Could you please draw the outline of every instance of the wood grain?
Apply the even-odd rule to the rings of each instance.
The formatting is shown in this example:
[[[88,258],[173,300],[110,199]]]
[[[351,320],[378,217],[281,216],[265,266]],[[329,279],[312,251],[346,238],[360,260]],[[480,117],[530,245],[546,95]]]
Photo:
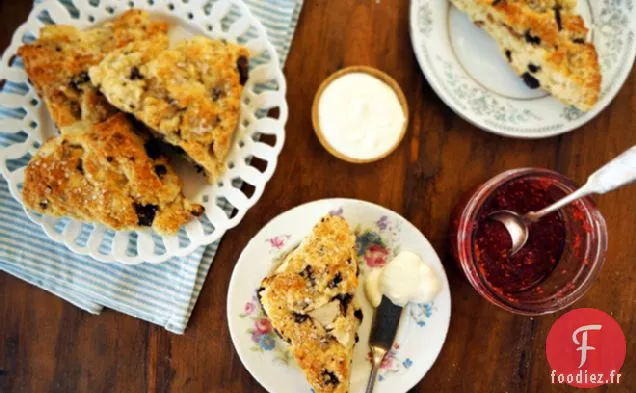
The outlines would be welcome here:
[[[489,393],[576,392],[572,387],[551,385],[544,341],[552,324],[563,313],[539,318],[518,317],[500,310],[478,297],[449,257],[447,232],[450,212],[457,200],[473,186],[507,169],[526,166],[546,167],[557,170],[580,182],[602,163],[636,143],[636,81],[634,71],[612,105],[584,127],[564,136],[536,141],[506,139],[480,131],[457,116],[443,104],[427,84],[413,55],[408,30],[408,0],[306,0],[286,69],[289,88],[290,117],[287,129],[287,139],[277,170],[258,205],[247,214],[241,225],[225,236],[185,335],[180,337],[130,317],[106,310],[100,317],[90,315],[47,293],[0,272],[0,393],[69,392],[264,392],[243,368],[231,344],[226,322],[226,293],[232,268],[246,242],[269,220],[282,211],[318,198],[349,197],[371,201],[400,212],[427,235],[445,263],[451,284],[453,313],[447,343],[433,368],[413,392],[464,392]],[[360,64],[374,66],[393,76],[401,84],[410,106],[411,125],[401,146],[387,159],[368,165],[354,165],[335,159],[321,147],[311,128],[311,107],[313,95],[323,79],[341,67]],[[598,282],[575,307],[596,307],[616,317],[628,339],[627,360],[623,368],[622,385],[600,387],[597,392],[636,392],[636,283],[632,266],[636,259],[636,208],[636,186],[598,198],[598,203],[607,220],[610,236],[607,262]],[[6,47],[16,26],[26,19],[31,1],[0,0],[0,43]]]

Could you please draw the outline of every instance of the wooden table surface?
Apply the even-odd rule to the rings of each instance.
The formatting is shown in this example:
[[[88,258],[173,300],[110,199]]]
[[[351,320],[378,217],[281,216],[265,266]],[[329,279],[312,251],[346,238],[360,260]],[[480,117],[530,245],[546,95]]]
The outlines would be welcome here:
[[[249,239],[275,215],[302,203],[327,197],[349,197],[371,201],[401,213],[430,239],[446,266],[452,293],[452,316],[448,339],[435,365],[413,392],[475,392],[479,393],[570,392],[575,388],[551,385],[545,351],[546,335],[559,314],[538,318],[517,317],[493,306],[478,296],[450,259],[447,232],[450,212],[462,193],[506,169],[531,166],[552,168],[582,183],[590,172],[636,142],[636,79],[633,73],[611,106],[583,128],[564,136],[534,141],[506,139],[479,130],[454,114],[434,93],[422,75],[412,51],[408,26],[408,0],[306,0],[286,68],[290,114],[286,141],[278,167],[259,204],[248,212],[240,226],[225,235],[185,334],[179,337],[151,324],[106,309],[101,316],[90,315],[56,297],[4,273],[0,273],[0,393],[79,392],[264,392],[243,367],[231,343],[226,320],[226,293],[232,268]],[[360,64],[375,66],[393,75],[403,88],[409,102],[412,122],[405,139],[394,155],[372,165],[352,165],[331,157],[320,145],[312,130],[310,112],[314,92],[325,77],[343,66]],[[596,199],[607,220],[610,238],[606,265],[596,284],[574,307],[595,307],[612,315],[622,327],[628,342],[622,384],[603,387],[596,392],[636,392],[636,281],[633,273],[636,260],[636,185]],[[26,19],[32,1],[0,0],[0,46],[5,49],[15,28]]]

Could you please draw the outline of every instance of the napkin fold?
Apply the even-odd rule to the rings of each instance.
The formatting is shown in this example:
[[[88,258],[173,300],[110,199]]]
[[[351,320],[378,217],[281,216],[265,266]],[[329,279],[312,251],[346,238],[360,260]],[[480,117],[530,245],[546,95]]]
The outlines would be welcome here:
[[[188,321],[215,255],[219,242],[201,247],[187,257],[175,258],[158,265],[145,264],[130,266],[118,264],[105,264],[86,256],[76,255],[63,245],[55,242],[47,237],[41,228],[27,217],[21,205],[11,196],[6,181],[0,178],[0,269],[31,284],[51,292],[82,309],[97,315],[106,307],[162,326],[173,333],[181,334],[185,331]],[[265,26],[270,40],[280,56],[281,64],[285,62],[304,0],[244,0],[254,14]],[[0,129],[0,146],[4,147],[15,142],[15,136]],[[0,106],[0,118],[21,116],[19,112]],[[0,92],[21,91],[23,87],[7,82]],[[36,0],[36,5],[44,0]]]

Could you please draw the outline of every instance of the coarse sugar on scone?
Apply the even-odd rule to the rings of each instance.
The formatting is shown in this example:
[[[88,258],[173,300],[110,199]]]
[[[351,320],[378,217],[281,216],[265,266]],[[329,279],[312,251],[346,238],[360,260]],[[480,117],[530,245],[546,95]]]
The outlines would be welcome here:
[[[359,283],[358,257],[355,248],[355,236],[351,233],[347,222],[340,216],[326,215],[313,229],[297,248],[289,253],[272,273],[263,280],[257,294],[265,312],[276,332],[289,343],[292,354],[316,393],[344,393],[348,391],[354,345],[358,341],[357,332],[363,316],[354,296]]]
[[[582,110],[590,110],[599,100],[601,88],[602,76],[597,52],[594,45],[587,41],[588,31],[583,19],[576,11],[576,0],[451,0],[454,5],[468,15],[476,25],[481,27],[495,39],[507,61],[530,88],[543,88],[567,105],[573,105]]]
[[[183,149],[188,158],[203,167],[211,182],[223,172],[224,162],[240,119],[240,103],[242,88],[247,79],[249,53],[245,47],[200,36],[178,43],[175,47],[161,51],[127,48],[116,51],[106,56],[100,64],[91,68],[89,74],[91,80],[107,98],[110,103],[123,111],[131,113],[170,144]]]
[[[61,25],[52,25],[43,27],[37,40],[19,48],[18,53],[23,60],[28,77],[47,106],[57,127],[62,128],[81,120],[97,123],[105,120],[116,111],[94,87],[90,82],[88,71],[90,67],[99,63],[105,55],[116,49],[136,43],[141,43],[151,40],[164,40],[168,42],[168,24],[163,21],[153,21],[145,11],[137,10],[129,10],[111,21],[96,27],[82,31],[73,26]]]
[[[134,124],[125,114],[119,113],[102,123],[78,122],[62,130],[62,134],[44,143],[26,167],[23,200],[26,207],[40,213],[57,217],[67,216],[85,221],[101,223],[115,230],[129,230],[150,226],[160,234],[173,234],[193,217],[203,213],[203,207],[189,202],[183,195],[181,181],[168,161],[155,146],[156,142],[136,132]]]

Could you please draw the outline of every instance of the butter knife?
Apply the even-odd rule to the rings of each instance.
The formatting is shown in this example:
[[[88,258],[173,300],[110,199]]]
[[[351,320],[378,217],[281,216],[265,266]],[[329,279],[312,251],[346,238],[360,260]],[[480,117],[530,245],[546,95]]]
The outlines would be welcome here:
[[[371,354],[372,370],[365,393],[372,393],[377,377],[378,371],[385,356],[390,350],[393,344],[398,328],[403,308],[395,305],[385,296],[383,296],[381,302],[376,311],[373,326],[371,332],[369,344],[371,349]]]

